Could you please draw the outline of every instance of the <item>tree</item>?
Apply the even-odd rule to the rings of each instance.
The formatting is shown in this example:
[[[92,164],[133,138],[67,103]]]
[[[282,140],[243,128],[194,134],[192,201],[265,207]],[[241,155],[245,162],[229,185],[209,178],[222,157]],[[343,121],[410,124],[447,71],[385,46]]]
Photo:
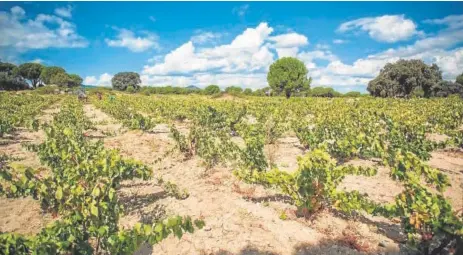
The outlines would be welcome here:
[[[40,77],[43,67],[41,64],[35,63],[26,63],[22,64],[16,69],[15,74],[20,76],[30,81],[31,85],[36,89],[37,85],[41,83],[41,81]]]
[[[58,73],[51,77],[50,82],[51,85],[52,84],[57,85],[61,87],[68,87],[70,82],[70,78],[68,74],[64,73]]]
[[[16,67],[17,66],[11,63],[4,62],[0,62],[0,72],[5,73],[7,73],[11,75]]]
[[[0,72],[0,88],[6,90],[19,90],[28,89],[29,87],[26,81],[20,77],[9,74],[5,72]]]
[[[362,96],[360,92],[356,91],[351,91],[346,93],[345,92],[344,97],[360,97]]]
[[[267,75],[267,80],[269,85],[272,89],[278,93],[285,92],[286,98],[290,98],[291,93],[310,88],[311,79],[307,78],[308,71],[304,63],[296,58],[288,57],[284,57],[279,59],[272,64],[269,71]]]
[[[65,74],[66,72],[63,68],[56,66],[51,66],[49,67],[44,67],[42,70],[40,77],[43,83],[48,84],[46,85],[52,84],[51,80],[53,77],[54,76],[58,74],[63,73]]]
[[[456,77],[456,83],[463,85],[463,73],[461,74],[460,75]]]
[[[69,81],[68,86],[71,87],[77,87],[82,85],[83,80],[79,75],[75,74],[70,74],[69,77]]]
[[[211,85],[207,86],[204,90],[204,94],[209,95],[217,94],[221,92],[221,88],[220,90],[219,86],[215,85]]]
[[[134,72],[118,72],[111,80],[112,86],[114,89],[121,90],[126,90],[128,86],[132,86],[134,89],[138,89],[140,87],[141,81],[139,74]]]
[[[447,97],[454,94],[457,94],[463,97],[463,84],[457,83],[458,82],[445,81],[445,80],[440,82],[438,86],[435,87],[433,92],[433,96],[440,97]]]
[[[251,95],[253,93],[252,89],[248,88],[246,88],[243,93],[246,95]]]
[[[341,93],[338,92],[333,89],[334,88],[328,87],[315,87],[311,89],[309,95],[315,97],[337,97],[341,96]]]
[[[233,94],[239,94],[243,92],[243,89],[241,87],[235,86],[229,86],[231,87],[227,87],[225,90],[226,93]]]
[[[425,64],[422,60],[400,60],[395,63],[387,63],[376,78],[369,82],[367,89],[371,95],[381,97],[409,97],[414,89],[422,89],[425,97],[428,97],[432,95],[433,89],[436,86],[442,81],[442,75],[438,66],[434,64],[430,66]]]
[[[15,75],[17,67],[13,64],[0,62],[0,88],[6,90],[17,90],[26,89],[29,87],[27,83],[22,77]]]

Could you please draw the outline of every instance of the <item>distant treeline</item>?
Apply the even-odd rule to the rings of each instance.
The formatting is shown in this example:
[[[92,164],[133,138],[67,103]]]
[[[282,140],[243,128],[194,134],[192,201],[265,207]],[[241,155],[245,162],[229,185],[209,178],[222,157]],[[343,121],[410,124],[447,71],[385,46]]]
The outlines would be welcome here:
[[[259,96],[263,97],[268,96],[285,96],[281,93],[277,93],[273,91],[268,87],[254,90],[247,88],[243,90],[241,87],[233,86],[228,87],[223,90],[222,91],[218,85],[209,85],[203,89],[193,86],[186,87],[164,86],[159,87],[157,86],[142,86],[137,89],[127,89],[126,92],[148,95],[156,94],[163,95],[167,95],[171,94],[176,95],[184,95],[193,94],[204,95],[219,96],[225,94],[236,96]],[[294,96],[299,97],[355,97],[368,96],[368,94],[363,94],[359,92],[355,91],[348,92],[343,94],[329,87],[315,87],[306,91],[295,93]],[[86,89],[92,94],[99,92],[104,93],[110,93],[113,89],[109,87],[85,86]]]
[[[11,63],[0,62],[0,89],[7,90],[20,90],[41,87],[48,85],[56,85],[60,87],[76,87],[82,85],[83,80],[78,74],[68,74],[64,68],[56,66],[47,66],[37,63],[25,63],[18,66]]]
[[[167,86],[161,87],[141,86],[140,74],[133,72],[118,72],[111,80],[112,89],[134,93],[141,93],[146,95],[155,94],[191,94],[218,95],[225,93],[237,96],[245,95],[260,96],[313,97],[358,97],[367,95],[357,92],[350,92],[343,94],[330,87],[310,87],[312,80],[308,75],[308,71],[302,61],[289,57],[278,59],[271,67],[267,77],[269,87],[254,90],[237,86],[231,86],[222,91],[218,85],[210,85],[202,89],[195,86],[181,87]],[[421,60],[400,60],[394,63],[389,63],[380,71],[379,75],[368,83],[367,90],[371,96],[380,97],[397,97],[401,98],[418,97],[445,97],[455,94],[463,96],[463,74],[459,75],[454,82],[443,80],[442,73],[436,64],[428,65]],[[56,85],[62,88],[70,88],[82,86],[82,79],[79,75],[67,73],[65,69],[57,66],[47,66],[37,63],[25,63],[18,66],[13,64],[0,62],[0,90],[18,90],[42,87],[46,85]]]

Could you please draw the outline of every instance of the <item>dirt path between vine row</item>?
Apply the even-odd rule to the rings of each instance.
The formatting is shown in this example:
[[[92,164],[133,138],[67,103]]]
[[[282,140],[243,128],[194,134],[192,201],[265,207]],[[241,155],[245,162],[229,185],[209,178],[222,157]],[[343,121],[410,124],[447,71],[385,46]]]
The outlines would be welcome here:
[[[0,232],[14,232],[24,234],[36,234],[50,222],[53,221],[51,215],[42,213],[39,202],[29,197],[16,199],[8,199],[0,196]],[[12,160],[10,164],[17,169],[21,169],[26,167],[30,167],[38,171],[49,171],[41,163],[36,153],[28,151],[20,144],[23,142],[29,142],[37,144],[44,141],[45,137],[43,130],[33,131],[22,128],[19,128],[16,132],[4,140],[5,144],[0,145],[0,154],[4,154],[18,159]],[[59,112],[60,108],[60,102],[58,102],[43,111],[41,115],[37,118],[41,124],[49,122],[53,119],[53,114]]]
[[[233,166],[222,166],[207,170],[203,167],[201,159],[197,158],[186,160],[176,152],[165,155],[175,144],[170,137],[167,125],[161,124],[156,127],[153,132],[127,131],[103,138],[106,147],[119,149],[122,155],[139,160],[152,167],[155,174],[175,183],[182,189],[186,188],[190,196],[182,201],[165,195],[155,180],[125,182],[121,191],[121,199],[128,209],[128,213],[121,219],[120,226],[131,227],[137,222],[149,218],[156,218],[163,215],[189,215],[195,218],[203,218],[207,227],[192,234],[185,234],[181,240],[171,237],[152,247],[147,245],[143,246],[136,254],[319,254],[362,254],[351,248],[355,246],[361,250],[373,253],[387,253],[396,254],[400,253],[398,244],[392,240],[400,237],[396,226],[383,219],[360,217],[354,220],[326,211],[310,221],[296,218],[293,211],[296,207],[284,202],[285,198],[259,186],[245,184],[236,180],[232,173]],[[274,150],[276,164],[289,169],[297,166],[296,156],[304,154],[302,150],[296,146],[293,136],[279,140]],[[85,105],[85,112],[93,119],[112,119],[102,111],[96,111],[94,105]],[[185,126],[179,125],[179,129],[186,130]]]

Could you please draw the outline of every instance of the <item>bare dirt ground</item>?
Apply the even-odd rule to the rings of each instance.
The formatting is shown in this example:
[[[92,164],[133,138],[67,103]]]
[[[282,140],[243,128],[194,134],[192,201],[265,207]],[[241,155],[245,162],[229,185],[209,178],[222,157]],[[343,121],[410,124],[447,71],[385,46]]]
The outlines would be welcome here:
[[[167,215],[189,215],[195,218],[205,219],[206,227],[191,234],[185,234],[181,240],[171,237],[154,246],[144,245],[136,254],[212,254],[216,255],[241,254],[298,254],[406,254],[406,250],[400,242],[404,240],[397,223],[378,217],[370,217],[359,215],[346,217],[338,212],[324,211],[309,220],[295,217],[295,206],[289,204],[284,196],[278,195],[276,191],[265,189],[260,186],[246,184],[239,181],[232,175],[233,166],[220,166],[206,170],[200,158],[185,159],[175,151],[171,153],[174,143],[169,134],[169,128],[166,124],[158,125],[152,132],[130,131],[123,128],[113,119],[92,105],[88,103],[84,109],[87,116],[97,124],[97,131],[91,134],[96,139],[102,139],[106,147],[119,149],[122,155],[136,159],[152,167],[155,176],[176,183],[180,188],[188,191],[189,197],[183,200],[176,199],[166,194],[155,179],[148,181],[125,181],[120,192],[121,199],[127,208],[127,212],[120,222],[121,227],[132,227],[136,222],[161,218]],[[390,202],[395,194],[401,191],[400,185],[389,178],[387,169],[379,167],[377,177],[347,177],[339,189],[356,190],[367,193],[372,199],[381,202]],[[439,151],[433,153],[429,163],[449,175],[452,185],[446,194],[457,208],[463,204],[463,153],[457,152]],[[278,140],[276,144],[265,148],[266,155],[279,168],[291,171],[297,168],[297,156],[305,153],[295,137],[285,137]],[[25,227],[19,220],[15,224],[0,221],[0,225],[9,225],[8,231],[21,231]],[[374,166],[376,162],[361,160],[353,160],[345,164]],[[187,123],[176,123],[177,128],[183,133],[188,132]],[[0,218],[7,214],[2,214],[3,206],[0,210]],[[235,138],[237,143],[243,143],[239,138]],[[21,204],[17,204],[14,208],[21,208]],[[0,204],[7,204],[0,200]]]
[[[51,215],[42,213],[38,201],[32,199],[28,197],[29,198],[10,199],[0,198],[0,232],[14,232],[22,234],[36,234],[50,222],[53,220]]]

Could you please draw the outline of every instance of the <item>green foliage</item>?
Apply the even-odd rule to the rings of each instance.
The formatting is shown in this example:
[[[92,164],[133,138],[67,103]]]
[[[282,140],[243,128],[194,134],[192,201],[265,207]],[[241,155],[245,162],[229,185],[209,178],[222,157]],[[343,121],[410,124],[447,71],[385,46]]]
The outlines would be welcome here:
[[[129,87],[134,87],[132,88],[137,89],[140,87],[141,81],[139,74],[134,72],[118,72],[111,80],[112,86],[114,89],[121,90],[125,90]]]
[[[252,95],[253,93],[252,89],[248,88],[246,88],[243,92],[243,94],[248,95]]]
[[[240,124],[238,127],[238,134],[244,139],[246,146],[240,154],[240,159],[242,163],[242,168],[249,169],[252,171],[256,170],[259,171],[264,171],[268,165],[263,150],[264,148],[265,134],[263,131],[262,125],[256,124]]]
[[[94,100],[93,103],[104,111],[122,122],[124,126],[125,126],[131,129],[139,129],[144,131],[148,131],[152,129],[157,125],[156,121],[149,117],[141,114],[128,107],[122,100],[110,100],[108,97],[103,100]]]
[[[187,88],[179,87],[165,86],[167,87],[151,87],[145,86],[140,89],[141,93],[149,95],[150,94],[175,94],[179,95],[195,93],[200,93],[200,90],[196,91],[197,90],[192,90]]]
[[[346,93],[345,92],[344,97],[360,97],[363,95],[359,92],[355,91],[351,91]]]
[[[25,80],[21,77],[10,74],[6,72],[0,72],[0,89],[9,90],[22,90],[27,89],[30,87],[29,86]]]
[[[225,92],[232,95],[238,95],[242,93],[243,93],[243,89],[241,87],[235,86],[230,86],[225,89]]]
[[[47,85],[53,84],[58,85],[60,85],[59,84],[52,82],[52,78],[56,75],[61,74],[66,74],[66,72],[63,68],[56,66],[49,66],[43,68],[40,75],[40,79]]]
[[[221,91],[219,87],[220,86],[214,85],[210,85],[206,87],[203,91],[204,94],[207,95],[212,95],[221,93]]]
[[[456,77],[456,81],[455,82],[461,85],[463,85],[463,73],[461,74]]]
[[[418,249],[421,254],[439,254],[446,246],[455,241],[461,240],[463,236],[463,215],[458,216],[449,203],[443,196],[442,192],[450,185],[448,177],[436,169],[430,167],[424,163],[413,153],[398,150],[385,156],[386,163],[391,169],[391,177],[398,180],[404,184],[404,191],[396,196],[394,204],[378,207],[375,213],[388,217],[400,217],[402,225],[408,238],[409,243]],[[428,187],[434,187],[439,193],[431,193],[422,183],[422,179],[426,182]],[[431,250],[431,244],[439,244],[436,246]]]
[[[364,208],[369,211],[373,203],[367,202],[365,197],[356,192],[340,192],[335,189],[347,174],[353,174],[371,176],[377,173],[375,169],[347,166],[336,166],[336,162],[326,152],[316,149],[307,153],[304,157],[298,158],[299,169],[293,173],[290,173],[276,169],[265,172],[250,172],[243,170],[235,171],[235,175],[248,182],[262,184],[266,186],[278,188],[282,192],[292,198],[298,209],[300,215],[308,216],[320,210],[325,206],[330,205],[347,212]]]
[[[17,66],[11,63],[3,62],[0,61],[0,72],[4,73],[13,74],[13,72],[16,67]]]
[[[303,90],[308,90],[310,87],[311,79],[307,79],[308,70],[303,62],[295,58],[289,57],[284,57],[279,59],[270,66],[269,72],[267,75],[267,79],[268,83],[271,88],[279,93],[283,92],[288,99],[292,93],[297,92]]]
[[[43,68],[44,68],[41,64],[37,63],[26,63],[19,65],[17,69],[15,69],[15,74],[24,78],[25,79],[29,80],[32,86],[32,87],[36,88],[37,86],[41,81],[40,76]]]
[[[338,97],[342,95],[342,94],[334,90],[333,88],[329,87],[315,87],[310,90],[309,95],[315,97]]]
[[[13,64],[0,62],[0,89],[9,90],[18,90],[27,89],[29,86],[25,80],[21,77],[17,75],[17,70],[16,72],[17,67]]]
[[[131,93],[135,93],[136,91],[136,89],[134,87],[130,86],[128,88],[127,86],[126,92]]]
[[[422,60],[400,60],[395,63],[387,63],[376,78],[369,82],[367,89],[371,95],[379,97],[406,97],[410,96],[413,90],[418,88],[423,90],[424,96],[428,97],[432,95],[433,88],[442,81],[442,75],[438,66],[434,64],[431,66],[426,65]]]
[[[454,82],[446,81],[441,81],[438,85],[433,88],[433,96],[440,97],[447,97],[453,95],[459,95],[463,98],[463,83]]]
[[[82,85],[83,80],[79,75],[75,74],[69,74],[69,78],[68,85],[70,87],[77,87]]]
[[[205,107],[200,107],[195,110],[192,117],[192,125],[187,137],[183,135],[173,126],[171,126],[172,137],[176,141],[177,146],[184,155],[188,157],[196,155],[200,156],[205,161],[206,167],[209,168],[219,163],[228,160],[237,158],[238,148],[231,140],[231,130],[227,123],[225,114],[212,107],[209,106]]]
[[[2,93],[0,96],[0,138],[7,134],[13,133],[18,127],[24,127],[37,130],[38,126],[38,122],[35,117],[44,109],[53,103],[56,102],[58,98],[54,96],[50,97],[44,97],[34,94],[27,94],[15,95],[7,93]]]
[[[56,85],[60,87],[68,87],[69,85],[70,78],[68,74],[60,72],[52,76],[49,81],[50,83]]]

